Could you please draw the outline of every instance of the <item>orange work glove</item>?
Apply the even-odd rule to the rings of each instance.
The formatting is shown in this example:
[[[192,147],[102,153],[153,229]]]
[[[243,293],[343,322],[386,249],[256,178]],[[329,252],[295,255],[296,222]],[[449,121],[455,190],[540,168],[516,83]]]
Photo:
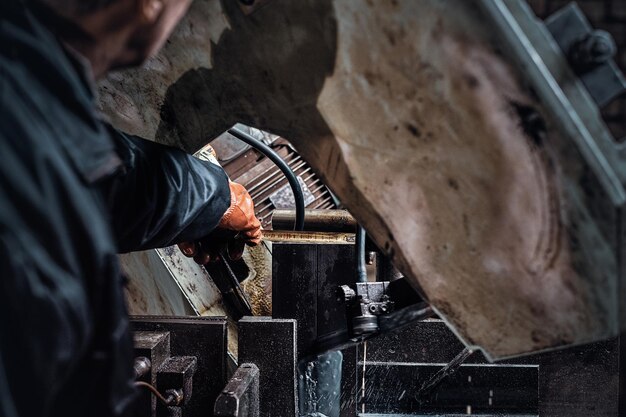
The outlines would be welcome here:
[[[258,245],[261,241],[262,235],[260,221],[256,218],[254,210],[254,204],[250,195],[242,185],[231,181],[229,181],[231,196],[231,202],[230,206],[224,214],[217,227],[224,230],[237,231],[237,235],[249,245],[254,246]]]
[[[183,254],[188,257],[193,257],[196,262],[203,265],[209,262],[219,260],[220,252],[225,249],[230,259],[240,259],[243,254],[244,245],[255,246],[261,242],[262,236],[261,225],[254,212],[254,205],[251,196],[241,184],[229,181],[231,204],[222,217],[216,229],[206,237],[196,242],[183,242],[178,245]]]

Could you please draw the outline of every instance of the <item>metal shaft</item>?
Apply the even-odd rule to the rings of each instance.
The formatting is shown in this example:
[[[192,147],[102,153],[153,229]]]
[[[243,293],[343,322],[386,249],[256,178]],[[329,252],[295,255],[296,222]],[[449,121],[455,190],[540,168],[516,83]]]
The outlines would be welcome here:
[[[311,231],[354,232],[356,232],[357,222],[347,210],[323,210],[306,209],[304,216],[304,230]],[[287,230],[292,229],[296,215],[296,210],[290,209],[278,209],[273,212],[272,221],[272,227],[276,230]]]
[[[297,243],[302,244],[349,244],[353,245],[355,242],[355,233],[333,232],[300,232],[277,230],[263,230],[263,240],[271,242]]]

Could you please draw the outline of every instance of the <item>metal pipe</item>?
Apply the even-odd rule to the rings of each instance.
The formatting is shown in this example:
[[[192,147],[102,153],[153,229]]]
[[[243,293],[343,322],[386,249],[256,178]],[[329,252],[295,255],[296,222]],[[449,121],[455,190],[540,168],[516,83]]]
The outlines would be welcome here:
[[[304,230],[309,231],[322,231],[343,232],[356,233],[357,221],[351,216],[349,212],[345,210],[311,209],[306,209],[304,216]],[[276,230],[284,230],[288,228],[293,224],[296,215],[296,211],[292,209],[277,209],[273,211],[272,220],[272,228]]]
[[[289,183],[293,192],[297,215],[295,221],[294,230],[301,231],[304,227],[304,212],[305,206],[303,190],[296,176],[289,166],[271,147],[234,127],[228,130],[228,133],[240,140],[255,148],[276,164],[279,169],[283,172]]]
[[[360,224],[357,228],[356,236],[355,249],[355,258],[357,274],[357,282],[367,282],[366,263],[366,255],[365,250],[366,234],[365,230]]]
[[[309,244],[347,244],[354,245],[355,241],[355,236],[353,233],[339,232],[307,231],[288,231],[264,230],[263,233],[264,237],[263,241]]]

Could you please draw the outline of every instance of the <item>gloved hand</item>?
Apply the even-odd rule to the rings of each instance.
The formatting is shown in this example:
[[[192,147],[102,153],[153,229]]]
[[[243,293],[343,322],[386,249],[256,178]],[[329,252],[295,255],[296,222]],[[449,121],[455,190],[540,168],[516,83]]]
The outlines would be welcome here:
[[[178,245],[183,254],[188,257],[193,257],[196,262],[203,265],[209,262],[218,260],[221,252],[226,252],[230,259],[239,259],[243,255],[244,245],[255,246],[261,242],[262,236],[261,225],[254,212],[254,205],[251,196],[241,184],[229,181],[231,197],[231,204],[222,217],[216,229],[206,237],[196,242],[183,242]]]

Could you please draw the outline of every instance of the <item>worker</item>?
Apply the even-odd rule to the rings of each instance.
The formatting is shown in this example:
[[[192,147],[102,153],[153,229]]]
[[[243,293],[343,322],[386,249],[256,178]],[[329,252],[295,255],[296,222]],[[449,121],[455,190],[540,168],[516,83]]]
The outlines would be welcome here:
[[[94,81],[111,71],[139,64],[158,50],[190,5],[191,0],[1,0],[0,9],[0,417],[81,416],[117,416],[129,413],[134,393],[132,381],[132,343],[123,296],[123,281],[116,254],[183,243],[183,249],[201,264],[215,258],[196,242],[233,241],[256,245],[262,236],[250,196],[241,185],[230,182],[221,167],[194,158],[184,152],[115,131],[97,111]]]

